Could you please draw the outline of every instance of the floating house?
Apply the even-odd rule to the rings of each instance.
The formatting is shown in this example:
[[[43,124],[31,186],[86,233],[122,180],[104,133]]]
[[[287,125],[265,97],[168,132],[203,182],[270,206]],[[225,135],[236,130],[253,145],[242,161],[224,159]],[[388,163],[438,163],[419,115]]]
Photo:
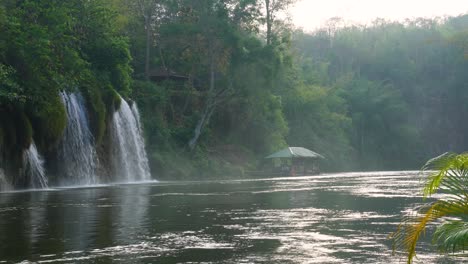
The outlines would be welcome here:
[[[315,175],[320,174],[320,171],[318,161],[325,158],[323,156],[311,150],[301,147],[288,147],[272,154],[264,158],[267,159],[271,159],[273,164],[271,168],[271,172],[275,174],[288,175],[294,176],[299,175]]]

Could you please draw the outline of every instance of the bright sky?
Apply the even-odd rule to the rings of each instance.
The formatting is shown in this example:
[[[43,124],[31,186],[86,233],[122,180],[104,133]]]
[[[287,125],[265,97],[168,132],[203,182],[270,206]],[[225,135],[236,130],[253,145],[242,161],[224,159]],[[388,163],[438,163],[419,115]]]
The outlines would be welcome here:
[[[405,18],[428,17],[451,15],[456,15],[468,13],[468,0],[372,0],[298,0],[297,4],[289,10],[293,21],[296,26],[304,28],[307,32],[320,27],[330,18],[335,17],[341,17],[348,21],[356,22],[362,24],[367,23],[377,18],[383,18],[391,20],[404,20]]]

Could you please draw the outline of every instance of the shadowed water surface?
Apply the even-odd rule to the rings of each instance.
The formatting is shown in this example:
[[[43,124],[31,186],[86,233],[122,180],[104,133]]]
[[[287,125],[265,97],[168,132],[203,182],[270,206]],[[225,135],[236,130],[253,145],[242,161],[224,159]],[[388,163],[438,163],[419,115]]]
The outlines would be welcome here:
[[[404,263],[402,256],[391,256],[391,243],[387,238],[388,234],[395,230],[400,218],[400,213],[421,202],[419,175],[415,172],[378,172],[374,173],[352,173],[290,178],[277,178],[256,180],[196,182],[164,182],[135,185],[119,185],[85,188],[5,193],[0,193],[0,263],[227,263]],[[431,253],[436,251],[424,240],[415,263],[460,263],[462,259],[452,259]]]

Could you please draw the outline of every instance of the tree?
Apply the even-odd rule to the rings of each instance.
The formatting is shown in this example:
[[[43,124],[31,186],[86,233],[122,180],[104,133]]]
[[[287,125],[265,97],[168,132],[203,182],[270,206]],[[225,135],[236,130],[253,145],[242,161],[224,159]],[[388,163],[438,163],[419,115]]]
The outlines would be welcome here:
[[[425,205],[417,209],[415,213],[410,213],[404,217],[396,232],[392,234],[394,249],[394,253],[398,250],[403,250],[407,255],[407,263],[411,263],[416,253],[416,245],[422,233],[423,235],[429,223],[437,223],[437,227],[433,235],[432,242],[443,252],[452,253],[463,251],[468,244],[468,183],[468,153],[458,154],[446,153],[428,161],[424,166],[422,170],[422,174],[428,174],[423,191],[425,198],[437,193],[442,193],[445,195],[434,202]]]
[[[304,146],[315,150],[327,157],[324,165],[331,170],[353,169],[354,157],[349,137],[348,136],[352,119],[346,116],[347,106],[345,100],[338,95],[336,89],[310,85],[299,85],[291,90],[283,98],[284,104],[283,108],[288,121],[288,126],[290,131],[287,137],[289,144],[297,146]]]
[[[348,113],[352,121],[352,143],[359,155],[361,166],[371,165],[375,169],[377,169],[386,163],[390,165],[398,163],[395,158],[402,149],[398,146],[414,144],[416,138],[412,136],[411,129],[408,129],[407,118],[407,107],[399,91],[390,85],[382,82],[378,83],[363,79],[354,79],[350,80],[345,80],[345,86],[342,90],[342,95],[348,105]]]
[[[277,21],[278,23],[278,17],[280,13],[285,11],[289,6],[296,2],[296,0],[264,0],[264,11],[265,15],[266,33],[266,37],[267,45],[271,45],[274,35],[274,26]]]
[[[151,52],[152,48],[155,44],[155,40],[159,35],[159,29],[163,21],[166,17],[167,6],[165,0],[140,0],[134,1],[130,0],[128,3],[138,15],[140,17],[143,19],[143,23],[145,35],[145,64],[144,62],[145,76],[146,80],[149,80],[151,67]]]
[[[26,96],[24,93],[24,88],[20,87],[14,77],[15,70],[11,67],[0,64],[0,105],[5,104],[17,102],[23,102],[26,100]]]

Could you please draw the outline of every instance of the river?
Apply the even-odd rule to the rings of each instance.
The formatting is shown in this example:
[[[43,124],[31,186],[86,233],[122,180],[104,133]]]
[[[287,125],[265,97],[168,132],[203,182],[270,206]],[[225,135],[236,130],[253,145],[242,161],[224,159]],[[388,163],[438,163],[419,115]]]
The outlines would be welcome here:
[[[391,256],[391,243],[387,236],[395,230],[400,220],[400,213],[422,202],[420,194],[421,183],[417,172],[374,172],[370,173],[348,173],[315,176],[243,180],[195,182],[158,182],[142,184],[101,186],[85,188],[68,188],[20,192],[0,193],[0,263],[349,263],[404,263],[403,255]],[[428,241],[422,241],[416,263],[459,263],[459,260],[437,255]]]

